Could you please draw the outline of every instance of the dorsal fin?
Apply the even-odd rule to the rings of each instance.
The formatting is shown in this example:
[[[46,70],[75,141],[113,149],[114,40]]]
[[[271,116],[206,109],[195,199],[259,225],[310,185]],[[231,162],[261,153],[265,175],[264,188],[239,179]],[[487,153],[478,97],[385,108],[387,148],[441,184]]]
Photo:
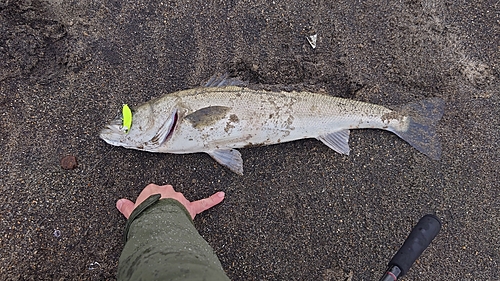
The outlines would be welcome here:
[[[215,87],[234,86],[240,86],[242,87],[247,86],[248,83],[236,77],[229,77],[228,73],[226,73],[222,75],[216,75],[212,76],[209,80],[204,86],[207,87]]]

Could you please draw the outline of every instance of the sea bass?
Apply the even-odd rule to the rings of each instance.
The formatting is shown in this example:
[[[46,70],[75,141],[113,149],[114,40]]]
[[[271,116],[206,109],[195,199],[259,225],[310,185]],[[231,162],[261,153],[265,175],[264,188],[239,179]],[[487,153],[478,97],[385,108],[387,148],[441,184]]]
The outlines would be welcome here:
[[[441,149],[434,128],[435,123],[440,119],[443,113],[443,101],[435,97],[405,106],[399,110],[392,110],[382,106],[358,101],[335,97],[326,94],[307,92],[274,92],[251,89],[239,86],[232,86],[236,80],[227,79],[208,86],[171,93],[152,100],[129,110],[132,119],[127,121],[130,127],[124,125],[124,113],[120,114],[101,131],[100,137],[110,145],[152,152],[181,154],[203,152],[208,154],[219,163],[238,174],[243,174],[243,161],[237,148],[275,144],[308,138],[316,138],[338,153],[349,155],[350,149],[348,144],[350,129],[383,129],[394,133],[424,154],[435,160],[440,159]]]

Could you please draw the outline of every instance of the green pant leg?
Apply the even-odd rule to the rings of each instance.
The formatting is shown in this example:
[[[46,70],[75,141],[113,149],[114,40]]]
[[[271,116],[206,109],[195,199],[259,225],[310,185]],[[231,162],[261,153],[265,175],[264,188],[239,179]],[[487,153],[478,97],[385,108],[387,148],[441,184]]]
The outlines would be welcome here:
[[[199,234],[195,228],[188,212],[181,203],[173,199],[159,199],[158,194],[156,198],[152,196],[134,210],[127,223],[126,236],[127,240],[119,261],[117,280],[123,280],[229,280],[212,248],[208,244]]]

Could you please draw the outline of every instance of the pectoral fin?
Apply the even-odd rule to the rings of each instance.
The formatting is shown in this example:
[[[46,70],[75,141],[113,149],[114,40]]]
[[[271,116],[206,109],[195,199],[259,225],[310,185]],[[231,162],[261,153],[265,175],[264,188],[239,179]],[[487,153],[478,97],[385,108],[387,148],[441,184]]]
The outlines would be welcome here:
[[[212,158],[222,165],[227,167],[228,168],[232,171],[240,175],[243,175],[243,161],[241,157],[241,155],[239,151],[234,149],[218,149],[220,150],[216,150],[207,152]]]
[[[348,155],[350,150],[348,142],[349,138],[350,131],[348,130],[341,130],[343,131],[339,131],[323,135],[318,137],[319,140],[332,149],[341,154],[343,154]]]
[[[184,118],[190,121],[190,122],[194,128],[200,128],[212,125],[224,118],[226,114],[231,108],[223,106],[210,106],[208,107],[202,108],[193,112],[193,113],[186,115]]]

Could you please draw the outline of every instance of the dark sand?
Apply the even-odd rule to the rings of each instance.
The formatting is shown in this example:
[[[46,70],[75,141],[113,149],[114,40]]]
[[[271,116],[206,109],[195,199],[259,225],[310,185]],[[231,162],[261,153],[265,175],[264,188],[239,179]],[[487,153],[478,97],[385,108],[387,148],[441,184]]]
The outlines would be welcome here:
[[[115,208],[115,201],[123,196],[134,199],[147,183],[172,184],[190,199],[199,199],[222,189],[227,195],[224,203],[196,218],[197,229],[214,248],[231,280],[346,280],[352,272],[352,280],[377,280],[418,219],[429,212],[441,218],[444,226],[436,239],[418,260],[403,280],[500,280],[500,192],[499,188],[500,84],[500,18],[498,1],[376,1],[271,1],[120,1],[4,0],[0,2],[0,189],[0,280],[114,280],[122,243],[125,220]],[[204,154],[162,155],[111,147],[98,138],[98,132],[125,102],[134,106],[162,94],[197,86],[217,72],[240,76],[256,87],[279,90],[325,91],[330,94],[390,106],[438,96],[446,102],[445,114],[438,126],[443,152],[441,161],[432,161],[393,134],[376,130],[351,131],[351,156],[341,156],[316,140],[306,140],[266,147],[241,149],[245,164],[245,176],[236,176]],[[79,162],[75,170],[61,169],[60,158],[74,154]],[[305,36],[318,33],[317,49],[312,49]]]

